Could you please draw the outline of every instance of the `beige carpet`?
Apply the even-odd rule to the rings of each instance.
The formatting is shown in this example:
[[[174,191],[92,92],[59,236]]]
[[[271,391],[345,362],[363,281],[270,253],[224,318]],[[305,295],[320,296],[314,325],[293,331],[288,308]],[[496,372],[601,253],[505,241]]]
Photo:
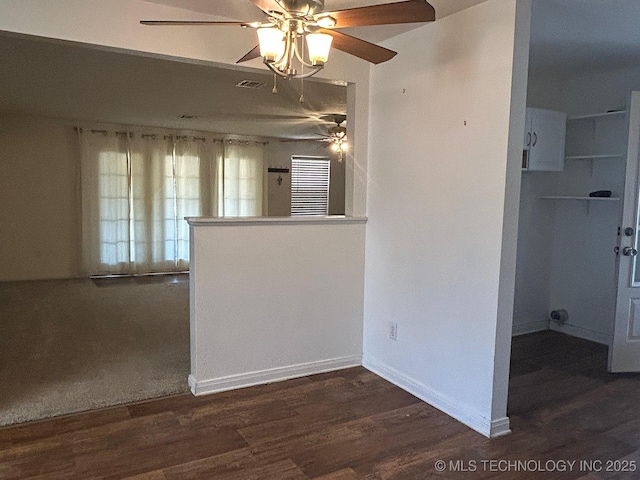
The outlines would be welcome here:
[[[95,281],[84,279],[25,282],[0,282],[0,426],[124,403],[186,391],[189,371],[189,309],[188,276],[152,277]]]

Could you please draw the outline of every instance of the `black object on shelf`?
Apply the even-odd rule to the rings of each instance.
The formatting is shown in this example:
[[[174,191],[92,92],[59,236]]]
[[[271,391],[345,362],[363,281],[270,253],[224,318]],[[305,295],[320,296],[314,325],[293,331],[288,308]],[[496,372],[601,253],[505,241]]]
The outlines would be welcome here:
[[[605,198],[611,197],[612,193],[612,191],[608,190],[598,190],[600,191],[595,191],[590,193],[588,197]]]

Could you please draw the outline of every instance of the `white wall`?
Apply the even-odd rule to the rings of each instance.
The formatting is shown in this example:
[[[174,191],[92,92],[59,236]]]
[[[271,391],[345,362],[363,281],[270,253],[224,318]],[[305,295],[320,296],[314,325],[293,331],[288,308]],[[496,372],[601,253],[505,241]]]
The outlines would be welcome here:
[[[558,175],[554,172],[522,172],[521,195],[519,202],[519,227],[518,231],[516,281],[513,318],[513,334],[518,335],[548,329],[548,317],[550,310],[551,277],[556,204],[551,202],[542,202],[537,199],[541,196],[555,195],[558,190]],[[527,106],[565,112],[565,85],[559,76],[531,76],[528,81]]]
[[[192,225],[191,316],[191,370],[190,383],[195,394],[208,393],[362,364],[362,337],[365,225],[363,220],[339,219],[331,221],[322,220],[266,219],[259,221],[220,220]]]
[[[616,294],[616,257],[613,250],[617,243],[617,231],[621,215],[622,202],[591,202],[588,209],[584,202],[565,202],[556,202],[554,224],[549,308],[553,310],[566,309],[569,313],[569,319],[563,327],[551,322],[550,328],[609,345],[612,334]],[[556,175],[557,195],[584,195],[597,190],[611,190],[614,197],[622,198],[624,186],[625,158],[594,161],[592,166],[586,161],[567,161],[564,170]],[[567,155],[575,155],[625,153],[627,142],[627,119],[621,116],[599,119],[595,124],[591,121],[569,122],[567,132]]]
[[[4,113],[0,113],[0,220],[0,251],[3,257],[0,263],[0,281],[72,278],[79,275],[80,231],[79,214],[78,159],[77,136],[68,122]]]
[[[506,410],[511,312],[499,320],[501,300],[512,305],[513,285],[500,285],[501,276],[515,271],[515,251],[503,252],[503,238],[516,238],[520,162],[524,113],[530,3],[520,2],[523,39],[515,52],[516,1],[492,0],[387,41],[386,46],[404,53],[393,65],[381,65],[372,71],[369,211],[365,291],[365,365],[486,435],[508,432]],[[389,340],[388,331],[390,322],[398,322],[398,341]],[[512,103],[512,77],[517,77],[514,94]],[[501,344],[496,358],[496,338]],[[501,331],[506,324],[507,338]],[[494,369],[501,370],[494,380]],[[512,118],[513,134],[509,135]]]
[[[529,77],[527,93],[527,106],[530,107],[566,112],[566,76],[556,75],[532,75]]]
[[[527,172],[522,174],[517,252],[516,282],[513,317],[514,328],[512,332],[516,335],[549,329],[547,320],[550,310],[550,298],[552,259],[555,222],[555,203],[538,201],[538,197],[556,194],[557,188],[554,174],[545,172]]]
[[[291,214],[291,178],[290,173],[268,173],[266,169],[270,167],[283,168],[291,168],[291,159],[292,155],[311,156],[324,156],[330,158],[330,174],[329,215],[345,215],[345,162],[338,162],[335,154],[318,142],[282,142],[275,140],[269,142],[265,150],[265,156],[266,162],[265,173],[267,177],[268,193],[268,216],[286,216]],[[280,175],[283,179],[282,184],[278,184],[277,180]]]
[[[565,103],[567,111],[570,115],[579,115],[616,109],[623,109],[627,107],[627,102],[630,97],[630,91],[640,90],[640,64],[625,69],[621,69],[595,74],[578,74],[566,80],[565,87]]]

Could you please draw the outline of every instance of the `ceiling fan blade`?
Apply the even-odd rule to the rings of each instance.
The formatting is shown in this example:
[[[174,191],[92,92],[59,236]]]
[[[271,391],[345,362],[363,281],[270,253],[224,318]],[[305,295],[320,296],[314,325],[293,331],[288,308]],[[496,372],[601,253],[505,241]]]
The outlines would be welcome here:
[[[261,46],[257,45],[250,51],[235,63],[240,63],[252,60],[261,56],[260,53],[260,47]]]
[[[271,11],[282,12],[285,10],[280,4],[277,0],[250,0],[252,3],[265,12],[268,13]]]
[[[361,26],[382,25],[423,22],[430,22],[435,20],[435,9],[425,0],[409,0],[401,2],[370,6],[323,13],[319,16],[324,16],[328,15],[336,19],[337,22],[335,28],[344,28]]]
[[[182,21],[160,20],[143,20],[139,22],[144,25],[153,26],[236,26],[249,27],[256,28],[260,23],[234,22],[203,21]]]
[[[385,48],[343,33],[334,30],[322,29],[321,32],[331,35],[333,39],[332,47],[375,64],[379,64],[388,61],[397,55],[397,52]]]

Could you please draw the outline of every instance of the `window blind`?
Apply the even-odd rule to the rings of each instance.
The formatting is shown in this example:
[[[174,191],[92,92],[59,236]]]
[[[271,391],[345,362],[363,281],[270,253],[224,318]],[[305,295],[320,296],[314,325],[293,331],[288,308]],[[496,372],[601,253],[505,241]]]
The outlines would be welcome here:
[[[328,215],[330,172],[330,162],[328,158],[324,157],[314,157],[292,156],[291,187],[291,216],[307,216],[311,215],[322,216]]]

